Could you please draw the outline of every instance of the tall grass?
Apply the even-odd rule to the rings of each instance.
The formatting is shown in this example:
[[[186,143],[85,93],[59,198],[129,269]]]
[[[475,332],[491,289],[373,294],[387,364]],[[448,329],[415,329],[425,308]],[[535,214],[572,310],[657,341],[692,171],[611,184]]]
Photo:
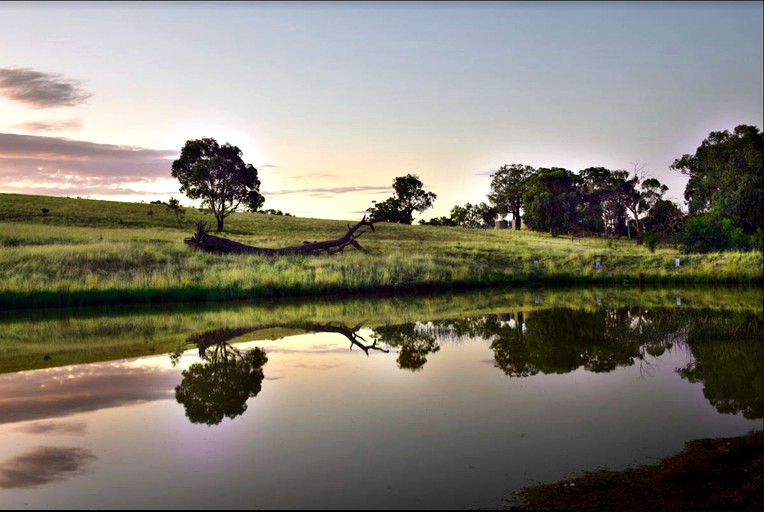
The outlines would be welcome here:
[[[762,252],[680,255],[677,247],[659,246],[654,253],[630,240],[558,237],[524,231],[484,230],[379,223],[359,240],[369,253],[349,249],[335,256],[290,256],[275,258],[251,255],[211,255],[189,249],[182,240],[193,233],[195,221],[213,219],[190,207],[181,222],[161,205],[0,194],[0,308],[58,307],[136,303],[236,300],[266,297],[457,289],[501,285],[603,284],[635,284],[762,283]],[[348,222],[236,212],[227,219],[224,235],[254,246],[277,247],[342,236]],[[674,266],[676,257],[681,257],[681,266]]]

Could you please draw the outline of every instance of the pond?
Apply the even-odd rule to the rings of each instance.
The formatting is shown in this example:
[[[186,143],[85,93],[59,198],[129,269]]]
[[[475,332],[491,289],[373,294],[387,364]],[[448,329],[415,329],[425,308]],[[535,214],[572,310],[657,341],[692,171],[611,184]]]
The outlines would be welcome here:
[[[500,508],[521,487],[604,468],[617,469],[651,463],[682,450],[686,441],[701,438],[735,436],[762,429],[764,366],[762,289],[666,290],[605,289],[601,290],[500,290],[432,296],[91,310],[3,313],[0,319],[0,504],[7,509],[457,509]]]

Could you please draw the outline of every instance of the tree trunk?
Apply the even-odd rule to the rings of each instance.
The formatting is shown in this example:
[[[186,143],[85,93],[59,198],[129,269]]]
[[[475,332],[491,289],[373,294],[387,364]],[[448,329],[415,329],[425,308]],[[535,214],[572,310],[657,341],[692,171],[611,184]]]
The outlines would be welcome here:
[[[513,218],[515,226],[515,230],[521,231],[521,221],[520,212],[519,208],[514,211],[513,212]]]
[[[357,242],[357,238],[361,236],[365,231],[359,229],[364,226],[368,226],[374,231],[373,223],[383,219],[367,220],[365,215],[362,220],[352,227],[348,225],[348,230],[345,235],[337,239],[314,242],[305,242],[301,245],[273,249],[251,246],[227,239],[208,234],[205,230],[205,223],[198,221],[196,233],[191,237],[183,239],[185,243],[205,252],[232,254],[253,254],[275,256],[294,254],[306,254],[317,255],[322,253],[335,254],[350,245],[361,251],[367,251]]]

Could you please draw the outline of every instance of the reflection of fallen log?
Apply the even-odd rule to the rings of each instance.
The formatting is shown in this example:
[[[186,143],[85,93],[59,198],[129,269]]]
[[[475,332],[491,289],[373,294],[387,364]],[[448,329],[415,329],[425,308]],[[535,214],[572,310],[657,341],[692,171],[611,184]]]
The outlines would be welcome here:
[[[246,326],[235,328],[224,328],[203,332],[188,337],[187,342],[196,344],[199,350],[200,357],[204,358],[207,348],[215,345],[224,344],[232,339],[246,334],[273,328],[292,329],[318,333],[334,333],[344,335],[351,343],[351,347],[356,346],[362,349],[368,357],[370,349],[388,353],[387,349],[377,346],[377,339],[371,344],[365,344],[366,340],[357,333],[362,326],[349,327],[342,324],[303,322],[286,322],[255,326]]]
[[[359,229],[366,225],[374,231],[373,223],[382,219],[369,220],[365,217],[353,226],[348,225],[348,231],[344,236],[331,240],[312,242],[305,242],[301,245],[274,249],[251,246],[209,234],[205,230],[205,223],[198,221],[196,233],[191,237],[184,239],[185,243],[205,252],[243,254],[252,254],[274,256],[293,254],[309,254],[316,255],[324,252],[328,254],[335,254],[342,251],[346,246],[352,246],[363,252],[368,252],[356,241],[365,231]]]

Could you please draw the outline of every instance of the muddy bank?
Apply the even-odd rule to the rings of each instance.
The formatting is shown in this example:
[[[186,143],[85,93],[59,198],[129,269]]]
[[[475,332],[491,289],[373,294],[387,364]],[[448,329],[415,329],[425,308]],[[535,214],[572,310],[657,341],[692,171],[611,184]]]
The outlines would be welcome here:
[[[753,510],[764,511],[764,431],[758,431],[748,435],[734,438],[702,439],[688,442],[684,451],[657,464],[620,471],[599,471],[585,474],[577,478],[526,488],[516,493],[519,504],[508,505],[507,510]]]

